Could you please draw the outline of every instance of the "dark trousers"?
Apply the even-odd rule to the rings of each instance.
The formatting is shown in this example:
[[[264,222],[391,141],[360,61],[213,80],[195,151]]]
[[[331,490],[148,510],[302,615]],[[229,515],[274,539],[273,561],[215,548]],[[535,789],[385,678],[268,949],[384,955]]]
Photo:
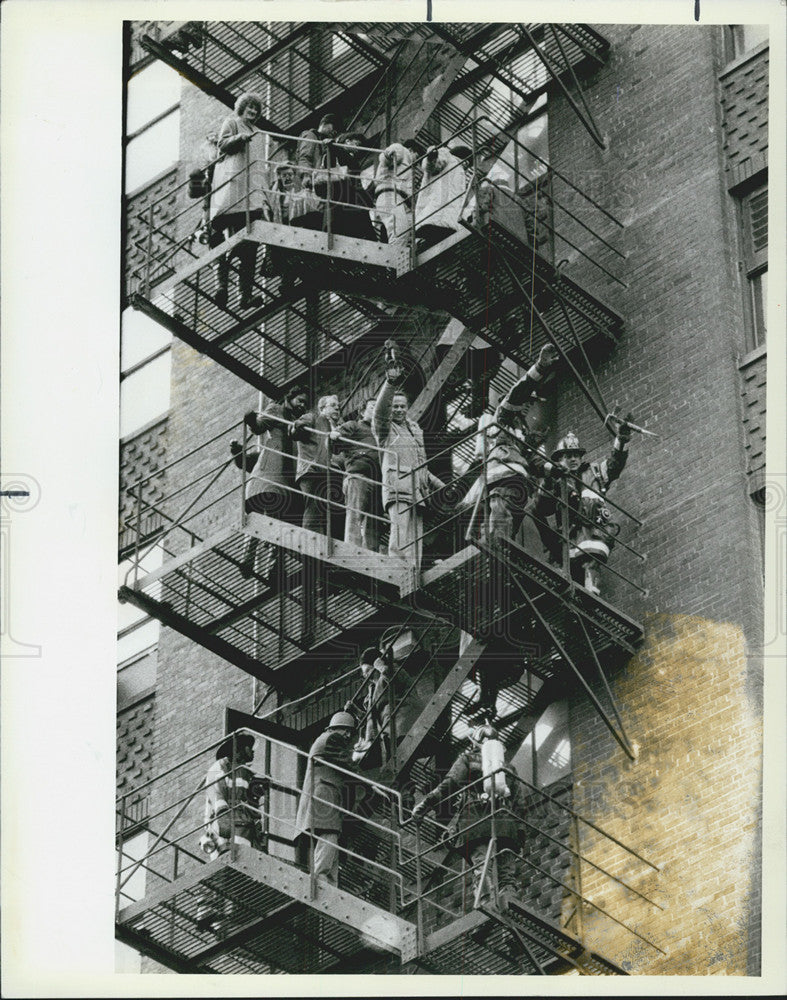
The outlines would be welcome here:
[[[327,534],[329,501],[331,501],[330,508],[331,536],[338,539],[343,538],[344,524],[344,515],[342,489],[342,477],[338,471],[330,476],[330,490],[327,476],[323,471],[307,473],[299,479],[298,485],[304,496],[304,508],[302,522],[302,527],[323,534]]]

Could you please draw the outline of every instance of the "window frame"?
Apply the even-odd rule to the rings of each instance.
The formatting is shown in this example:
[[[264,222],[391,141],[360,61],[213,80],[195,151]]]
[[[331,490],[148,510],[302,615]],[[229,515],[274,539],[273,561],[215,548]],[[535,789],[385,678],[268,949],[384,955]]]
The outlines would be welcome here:
[[[744,305],[746,317],[746,351],[750,352],[764,346],[767,341],[767,288],[763,288],[762,276],[768,273],[768,241],[767,237],[768,183],[767,179],[761,179],[748,187],[738,196],[738,206],[741,241],[741,273],[745,281],[744,296],[745,300]],[[766,244],[758,249],[755,244],[752,221],[752,202],[764,194],[766,199],[765,219],[766,231]]]

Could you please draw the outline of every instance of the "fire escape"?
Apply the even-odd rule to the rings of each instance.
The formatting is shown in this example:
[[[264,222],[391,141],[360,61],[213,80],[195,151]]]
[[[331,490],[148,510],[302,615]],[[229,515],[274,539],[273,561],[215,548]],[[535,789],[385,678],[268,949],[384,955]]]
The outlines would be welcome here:
[[[406,370],[412,417],[441,414],[429,460],[449,470],[437,506],[444,514],[425,520],[423,567],[345,542],[336,527],[344,511],[330,504],[326,535],[245,508],[247,465],[226,451],[232,437],[247,451],[252,435],[240,421],[131,488],[126,556],[132,567],[119,596],[269,685],[253,716],[227,718],[227,731],[252,730],[265,748],[259,812],[265,842],[256,848],[237,844],[209,863],[191,848],[200,832],[192,821],[213,747],[150,785],[155,842],[143,861],[123,856],[125,796],[119,807],[118,937],[180,972],[420,971],[437,973],[624,974],[621,968],[586,947],[583,914],[606,920],[655,949],[657,944],[586,895],[583,880],[607,879],[646,909],[655,865],[547,793],[508,774],[527,801],[526,885],[522,898],[473,900],[467,869],[439,820],[414,824],[403,788],[425,791],[465,744],[473,676],[502,656],[522,663],[520,675],[501,692],[498,728],[509,754],[520,748],[544,710],[567,690],[582,689],[625,754],[635,756],[606,675],[637,648],[643,629],[618,606],[572,581],[564,537],[562,565],[555,565],[513,540],[489,539],[483,499],[465,510],[456,502],[484,472],[472,455],[488,450],[493,423],[480,432],[456,416],[477,409],[491,389],[501,396],[548,342],[603,420],[609,414],[591,360],[616,344],[622,319],[555,260],[555,249],[593,264],[601,282],[624,284],[615,272],[617,220],[529,149],[518,130],[547,86],[558,86],[595,142],[603,141],[582,94],[577,72],[587,63],[603,63],[607,43],[589,27],[573,25],[332,25],[184,22],[142,41],[150,51],[228,107],[246,89],[268,94],[264,156],[246,161],[246,181],[293,152],[292,138],[330,109],[364,130],[374,155],[406,125],[428,144],[437,111],[443,132],[472,151],[454,233],[432,247],[420,248],[414,232],[390,244],[357,239],[333,230],[330,200],[323,232],[247,217],[245,230],[214,248],[199,243],[200,206],[193,203],[162,225],[153,204],[147,211],[147,238],[127,283],[128,300],[193,347],[272,398],[305,381],[313,392],[341,371],[359,373],[346,387],[348,406],[383,373],[382,344],[392,339]],[[317,886],[297,848],[293,820],[306,750],[331,713],[353,702],[365,726],[364,682],[338,667],[342,650],[372,644],[384,629],[401,648],[386,687],[389,742],[376,735],[359,763],[370,802],[343,853],[339,886]],[[249,311],[217,297],[216,260],[242,241],[256,243],[259,305]],[[626,526],[617,543],[634,566],[642,558],[630,542],[638,520],[607,500]],[[136,902],[124,887],[140,864],[156,882]],[[410,63],[422,66],[406,93],[394,93],[394,81]],[[513,183],[483,183],[489,162],[505,170]],[[644,589],[612,565],[604,569],[622,586]],[[212,928],[199,919],[207,898],[219,916]],[[413,199],[425,164],[421,156],[410,171]],[[489,94],[486,114],[467,112],[479,93]],[[485,859],[492,886],[495,851]],[[509,88],[504,102],[490,82]],[[565,482],[555,502],[567,506]],[[535,170],[519,174],[526,156]]]

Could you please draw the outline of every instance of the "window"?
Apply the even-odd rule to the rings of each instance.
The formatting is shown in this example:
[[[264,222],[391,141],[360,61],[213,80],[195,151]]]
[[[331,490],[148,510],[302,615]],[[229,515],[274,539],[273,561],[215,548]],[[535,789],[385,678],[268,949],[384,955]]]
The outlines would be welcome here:
[[[126,374],[130,369],[160,352],[171,344],[172,336],[169,331],[144,313],[130,307],[124,310],[122,317],[121,371]]]
[[[568,710],[567,702],[555,702],[546,709],[511,762],[523,779],[538,788],[543,788],[564,777],[571,771],[571,751]]]
[[[765,343],[767,328],[767,276],[768,254],[768,186],[762,185],[741,198],[740,206],[743,235],[744,261],[745,274],[747,281],[747,311],[749,319],[749,327],[747,349],[751,350]]]
[[[730,26],[732,41],[732,58],[737,58],[752,50],[762,43],[768,41],[769,35],[769,29],[768,25],[748,24]]]
[[[140,428],[166,413],[170,404],[170,381],[171,361],[170,352],[166,351],[127,376],[122,378],[120,404],[120,437],[126,438]]]
[[[126,149],[126,194],[135,191],[178,162],[179,156],[179,133],[180,119],[179,108],[175,110],[143,131],[129,142]]]
[[[177,73],[159,60],[133,76],[129,82],[126,130],[126,193],[136,191],[179,160],[180,121],[179,106],[181,79]]]

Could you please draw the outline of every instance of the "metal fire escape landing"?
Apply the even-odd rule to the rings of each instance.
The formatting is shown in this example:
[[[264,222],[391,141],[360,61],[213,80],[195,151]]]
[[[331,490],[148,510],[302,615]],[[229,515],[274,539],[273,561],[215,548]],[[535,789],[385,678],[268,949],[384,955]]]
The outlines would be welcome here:
[[[269,118],[264,120],[264,126],[276,131],[297,131],[316,124],[322,114],[330,110],[342,114],[361,102],[390,62],[392,55],[356,36],[347,36],[320,23],[247,21],[243,22],[191,22],[194,41],[200,40],[199,46],[181,44],[184,22],[176,22],[157,39],[145,34],[141,40],[142,46],[209,95],[231,108],[240,94],[246,90],[269,95]]]
[[[552,906],[499,894],[495,872],[499,852],[494,825],[512,810],[509,800],[492,792],[490,811],[492,830],[484,866],[470,865],[445,852],[446,827],[436,820],[414,825],[398,791],[333,765],[329,766],[351,784],[354,796],[335,806],[344,817],[338,886],[317,881],[311,860],[319,835],[307,835],[301,847],[296,841],[295,811],[302,793],[320,798],[316,789],[301,788],[306,752],[267,733],[262,721],[252,732],[257,744],[248,791],[239,791],[232,769],[222,778],[230,834],[225,849],[209,861],[191,848],[209,828],[199,819],[209,766],[215,774],[216,742],[146,783],[151,809],[148,821],[149,842],[141,857],[128,848],[127,801],[142,790],[134,789],[118,801],[116,897],[116,936],[179,972],[345,973],[375,953],[388,952],[399,965],[436,972],[553,974],[574,970],[584,975],[624,974],[616,964],[595,954],[577,911],[580,907],[638,939],[644,945],[662,950],[632,924],[620,920],[599,893],[615,892],[646,914],[655,903],[646,894],[657,866],[544,791],[540,791],[508,769],[503,772],[510,787],[527,790],[526,836],[553,839],[554,813],[564,814],[575,830],[572,840],[556,841],[567,863],[558,876],[524,853],[525,882],[549,878],[566,913],[556,920]],[[488,900],[466,895],[472,869],[488,891]],[[141,899],[133,877],[143,870],[146,883]],[[583,874],[595,885],[592,895],[583,888]],[[256,844],[237,842],[236,836],[252,836]],[[248,832],[253,818],[257,833]]]

